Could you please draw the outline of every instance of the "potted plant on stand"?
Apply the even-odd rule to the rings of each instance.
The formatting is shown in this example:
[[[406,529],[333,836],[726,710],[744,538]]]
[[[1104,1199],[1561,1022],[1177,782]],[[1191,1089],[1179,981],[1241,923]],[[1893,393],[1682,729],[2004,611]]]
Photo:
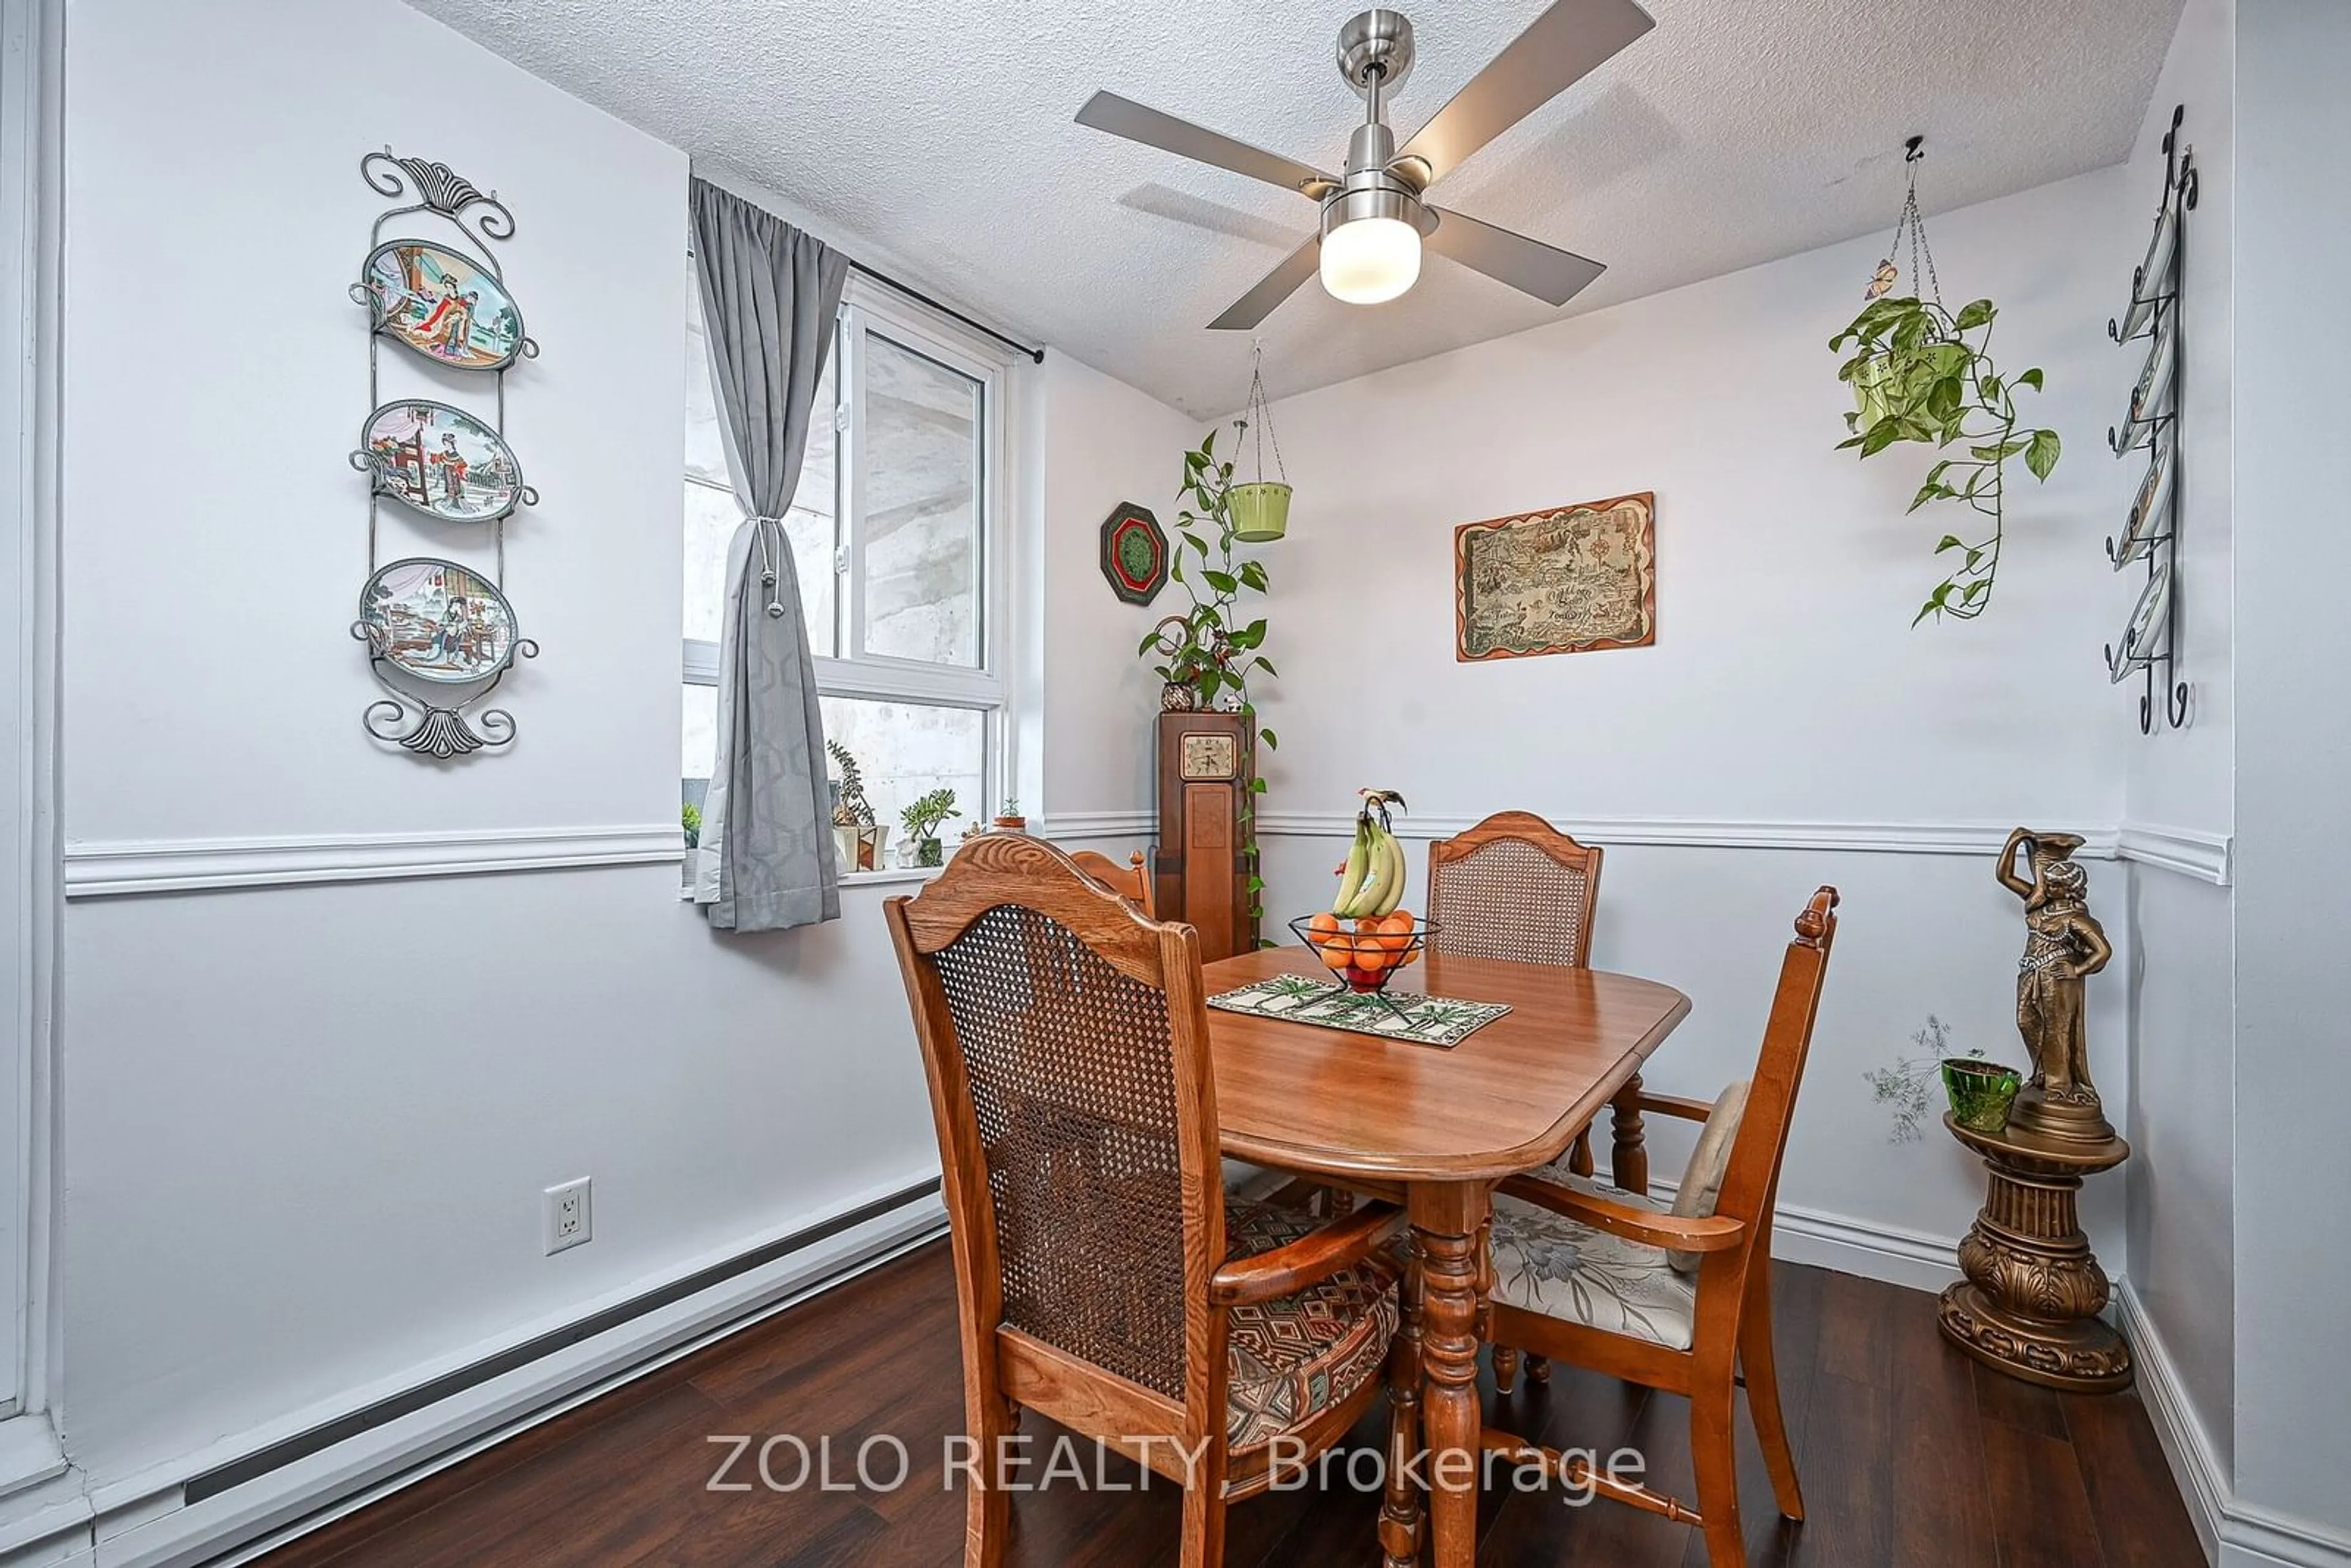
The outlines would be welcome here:
[[[1266,749],[1278,747],[1276,732],[1259,725],[1249,681],[1257,674],[1278,678],[1278,670],[1261,652],[1269,624],[1263,616],[1243,621],[1239,605],[1245,594],[1265,595],[1270,580],[1262,559],[1236,558],[1236,545],[1245,541],[1233,512],[1234,465],[1215,455],[1216,432],[1210,431],[1200,448],[1186,453],[1177,536],[1170,560],[1170,577],[1182,585],[1192,602],[1188,612],[1165,618],[1138,645],[1138,655],[1159,654],[1160,662],[1153,666],[1162,680],[1164,710],[1229,708],[1242,714]],[[1242,852],[1248,862],[1251,919],[1261,918],[1263,881],[1254,825],[1255,803],[1267,789],[1255,744],[1247,747],[1249,804],[1241,817]],[[1248,421],[1235,421],[1236,434],[1246,434]]]
[[[902,810],[901,817],[914,866],[937,867],[944,863],[944,850],[937,831],[946,820],[961,817],[953,789],[943,788],[925,793]]]

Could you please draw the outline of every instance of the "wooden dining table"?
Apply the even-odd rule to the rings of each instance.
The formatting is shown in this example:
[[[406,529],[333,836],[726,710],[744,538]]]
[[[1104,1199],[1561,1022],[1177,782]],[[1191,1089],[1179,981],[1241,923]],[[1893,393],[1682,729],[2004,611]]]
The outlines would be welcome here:
[[[1405,1208],[1420,1270],[1418,1314],[1407,1312],[1404,1333],[1416,1336],[1423,1374],[1416,1420],[1425,1436],[1428,1540],[1435,1568],[1470,1568],[1476,1556],[1480,1423],[1478,1386],[1480,1239],[1499,1182],[1558,1159],[1604,1108],[1613,1110],[1614,1179],[1636,1189],[1646,1188],[1645,1136],[1637,1102],[1642,1064],[1688,1012],[1688,998],[1671,987],[1628,975],[1432,953],[1392,979],[1390,992],[1508,1004],[1510,1010],[1447,1048],[1213,1009],[1207,1013],[1224,1155],[1400,1202]],[[1393,1457],[1378,1529],[1387,1568],[1418,1563],[1420,1504]],[[1205,966],[1211,996],[1281,973],[1323,974],[1316,954],[1300,946],[1249,952]]]

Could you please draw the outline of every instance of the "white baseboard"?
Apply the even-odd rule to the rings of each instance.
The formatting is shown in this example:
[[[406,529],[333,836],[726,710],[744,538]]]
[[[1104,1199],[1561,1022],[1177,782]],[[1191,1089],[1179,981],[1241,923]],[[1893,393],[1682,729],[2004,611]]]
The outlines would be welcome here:
[[[1844,1216],[1782,1204],[1774,1218],[1772,1250],[1775,1258],[1863,1277],[1927,1292],[1937,1292],[1961,1278],[1957,1263],[1958,1239],[1866,1222]]]
[[[2194,1410],[2168,1344],[2128,1280],[2120,1281],[2116,1298],[2119,1326],[2132,1346],[2139,1392],[2207,1554],[2220,1568],[2351,1568],[2351,1535],[2242,1501],[2235,1496],[2231,1475]]]
[[[0,1552],[0,1568],[72,1563],[97,1568],[181,1568],[255,1555],[625,1383],[755,1319],[831,1287],[946,1233],[946,1210],[934,1194],[592,1337],[191,1505],[182,1501],[189,1479],[265,1448],[287,1432],[249,1433],[123,1482],[99,1488],[49,1515],[50,1530],[23,1533]],[[315,1411],[285,1424],[291,1430],[315,1424]],[[361,1406],[392,1390],[370,1389],[356,1399]]]
[[[1775,1260],[1820,1268],[1927,1292],[1937,1292],[1962,1277],[1957,1264],[1958,1239],[1782,1202],[1777,1207],[1772,1227],[1772,1255]],[[1678,1186],[1673,1179],[1653,1177],[1648,1186],[1652,1195],[1670,1202]]]

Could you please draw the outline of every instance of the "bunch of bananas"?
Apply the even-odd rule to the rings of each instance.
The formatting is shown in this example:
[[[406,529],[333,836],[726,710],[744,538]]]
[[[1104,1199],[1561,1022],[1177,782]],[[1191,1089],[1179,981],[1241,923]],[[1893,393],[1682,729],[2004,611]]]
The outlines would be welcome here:
[[[1398,908],[1404,894],[1407,865],[1403,846],[1392,831],[1387,807],[1404,805],[1403,796],[1392,790],[1365,789],[1360,791],[1364,803],[1359,811],[1355,832],[1331,913],[1343,918],[1376,918],[1387,915]]]

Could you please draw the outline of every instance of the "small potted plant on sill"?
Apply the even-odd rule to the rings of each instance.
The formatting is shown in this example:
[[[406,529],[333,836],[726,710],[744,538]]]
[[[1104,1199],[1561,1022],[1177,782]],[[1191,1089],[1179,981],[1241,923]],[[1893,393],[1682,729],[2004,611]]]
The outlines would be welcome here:
[[[1027,821],[1020,809],[1017,797],[1007,796],[1000,811],[995,816],[992,826],[998,831],[1015,832],[1026,832]]]
[[[873,810],[863,791],[861,770],[852,755],[839,741],[828,739],[825,747],[840,769],[840,778],[832,783],[834,800],[832,815],[840,868],[842,872],[867,872],[883,869],[888,826],[876,821]]]
[[[944,849],[937,831],[946,821],[960,817],[953,789],[943,788],[924,794],[901,812],[901,821],[913,853],[913,864],[923,867],[935,867],[944,864]]]

